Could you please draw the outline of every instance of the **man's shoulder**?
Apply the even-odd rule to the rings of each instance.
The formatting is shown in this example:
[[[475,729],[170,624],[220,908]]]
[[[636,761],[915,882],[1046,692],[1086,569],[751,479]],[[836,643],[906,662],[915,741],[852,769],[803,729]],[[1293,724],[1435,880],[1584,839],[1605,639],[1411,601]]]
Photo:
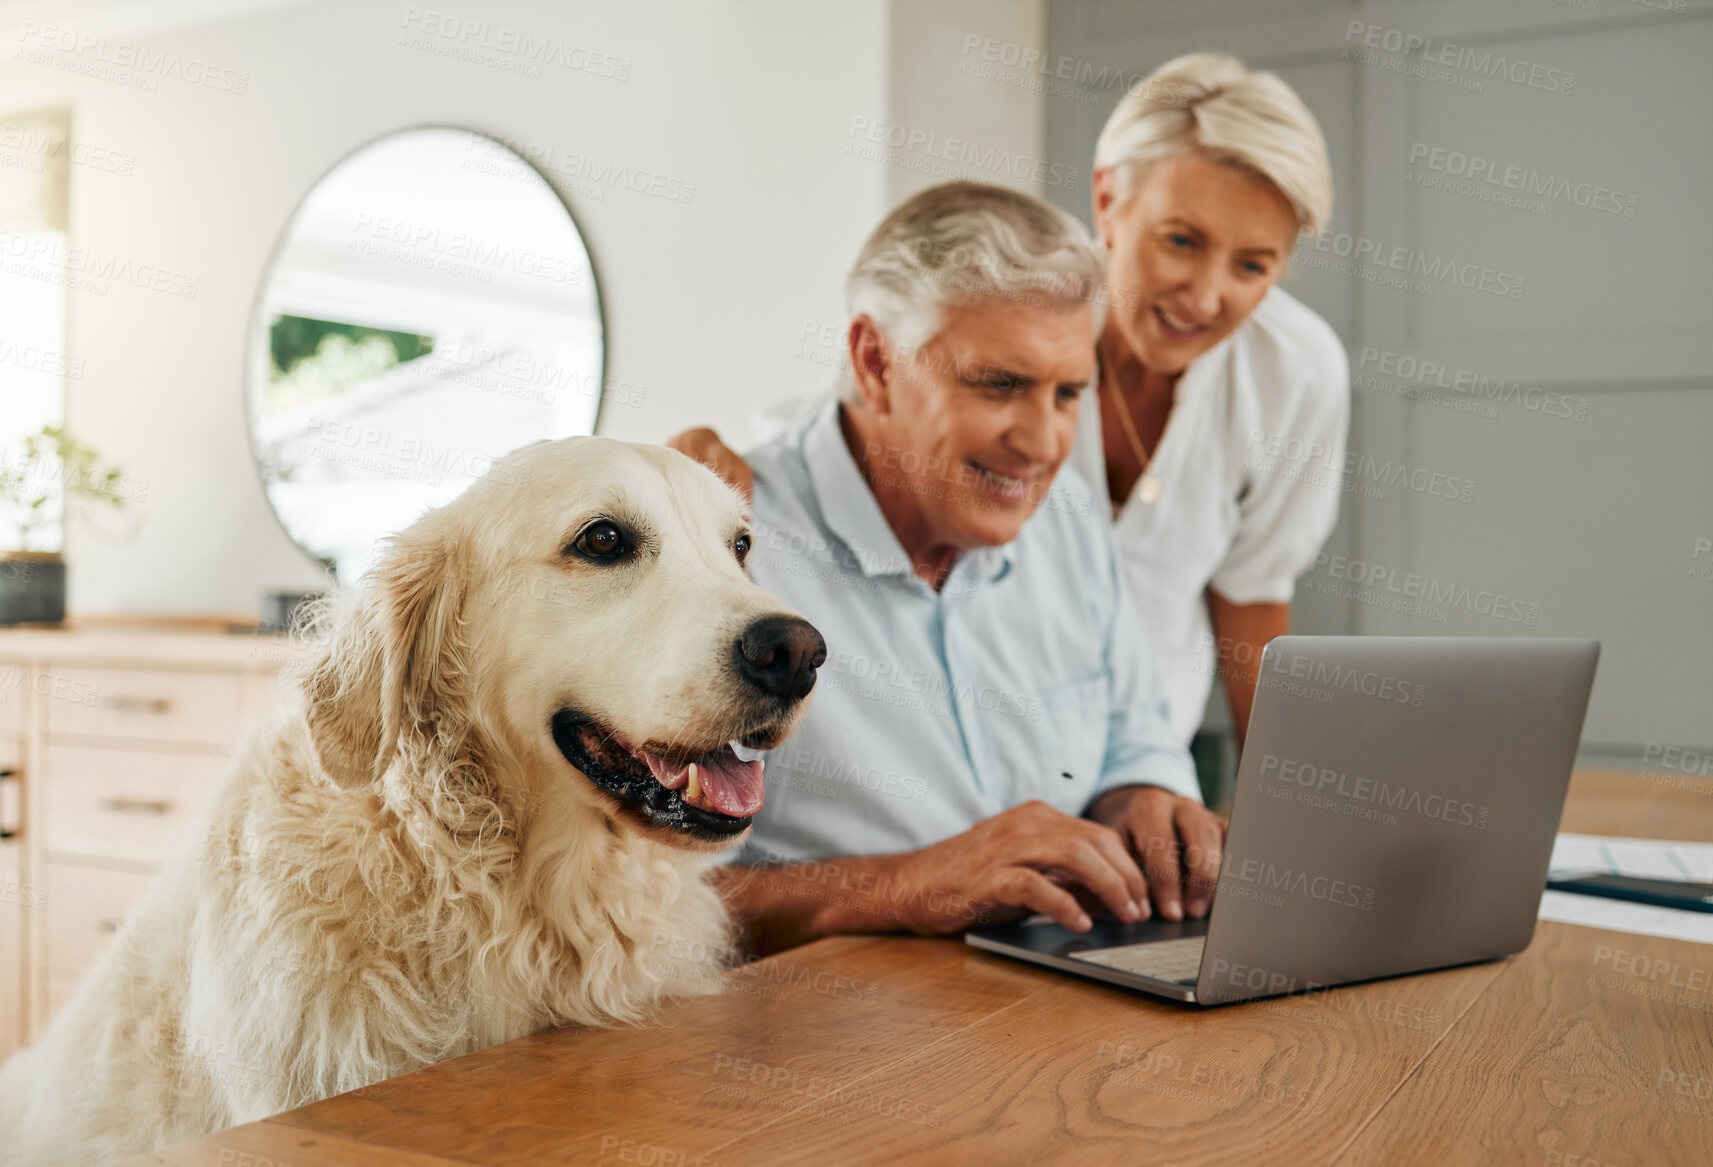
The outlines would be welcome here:
[[[822,572],[845,562],[842,546],[827,524],[805,449],[805,438],[814,418],[794,423],[788,430],[743,452],[753,474],[749,511],[750,526],[760,554],[750,559],[752,577],[757,582],[781,595],[805,585],[805,581],[797,578],[807,567]]]
[[[751,502],[752,517],[768,515],[780,520],[809,518],[813,499],[812,483],[803,449],[803,438],[812,419],[791,425],[787,430],[744,451],[742,456],[751,469],[754,477]]]

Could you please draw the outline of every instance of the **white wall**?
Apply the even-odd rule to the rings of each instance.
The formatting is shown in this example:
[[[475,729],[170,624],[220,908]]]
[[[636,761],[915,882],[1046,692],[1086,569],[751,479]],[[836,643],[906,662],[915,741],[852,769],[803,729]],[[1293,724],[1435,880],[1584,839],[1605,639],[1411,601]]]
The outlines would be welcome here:
[[[197,279],[195,299],[121,284],[70,294],[69,347],[86,371],[67,386],[71,428],[149,487],[140,527],[131,539],[75,528],[68,547],[74,612],[252,612],[263,588],[322,586],[322,575],[278,528],[251,467],[241,381],[252,300],[278,234],[300,198],[339,158],[374,137],[411,124],[452,123],[602,163],[654,171],[696,186],[688,205],[585,181],[554,178],[581,226],[599,278],[608,331],[608,377],[643,389],[643,407],[607,406],[600,432],[625,439],[657,440],[698,419],[742,435],[756,406],[823,383],[827,370],[799,356],[802,322],[840,319],[842,272],[888,203],[888,168],[845,155],[851,119],[888,110],[888,6],[881,0],[740,0],[537,3],[485,0],[440,8],[488,24],[492,38],[507,29],[630,61],[624,81],[547,65],[536,78],[413,49],[408,12],[437,6],[342,1],[252,11],[199,27],[113,31],[108,4],[25,10],[30,19],[109,37],[105,49],[46,53],[47,63],[16,59],[17,23],[0,58],[0,114],[69,104],[76,139],[129,159],[131,174],[74,166],[71,229],[74,245]],[[248,76],[242,95],[162,77],[153,93],[80,71],[100,67],[134,79],[138,70],[101,64],[129,43]]]
[[[892,0],[889,45],[889,123],[905,132],[905,149],[889,149],[887,198],[890,206],[929,186],[955,179],[970,179],[1008,187],[1042,198],[1055,175],[1047,168],[1044,91],[1027,85],[1005,83],[985,74],[1015,72],[1000,63],[1003,58],[1021,61],[1026,52],[1046,53],[1046,0]]]

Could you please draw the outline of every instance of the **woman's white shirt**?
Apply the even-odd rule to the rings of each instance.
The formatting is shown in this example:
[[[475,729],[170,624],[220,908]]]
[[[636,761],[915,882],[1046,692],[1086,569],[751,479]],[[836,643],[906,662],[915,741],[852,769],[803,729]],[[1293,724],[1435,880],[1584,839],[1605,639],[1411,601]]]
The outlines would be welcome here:
[[[1236,331],[1188,367],[1177,383],[1174,408],[1149,467],[1161,490],[1154,504],[1143,503],[1135,490],[1114,521],[1113,534],[1144,629],[1153,642],[1175,735],[1186,743],[1200,726],[1218,661],[1205,599],[1209,586],[1235,604],[1291,601],[1296,578],[1310,567],[1337,520],[1350,405],[1348,362],[1342,343],[1323,317],[1275,286]],[[1095,490],[1095,505],[1106,504],[1106,477],[1099,405],[1091,394],[1080,403],[1078,430],[1069,462]],[[780,401],[757,415],[761,441],[820,409],[824,393]],[[1252,672],[1258,660],[1234,665]]]
[[[1200,726],[1218,661],[1204,594],[1209,587],[1234,604],[1291,601],[1296,578],[1312,566],[1338,516],[1350,405],[1348,359],[1337,335],[1321,316],[1276,286],[1233,334],[1191,364],[1177,382],[1174,408],[1148,468],[1160,487],[1156,501],[1148,505],[1135,489],[1114,520],[1113,535],[1160,665],[1174,731],[1186,742]],[[1070,463],[1099,491],[1106,483],[1100,411],[1094,400],[1084,400]],[[1232,667],[1253,672],[1260,662],[1249,659]]]

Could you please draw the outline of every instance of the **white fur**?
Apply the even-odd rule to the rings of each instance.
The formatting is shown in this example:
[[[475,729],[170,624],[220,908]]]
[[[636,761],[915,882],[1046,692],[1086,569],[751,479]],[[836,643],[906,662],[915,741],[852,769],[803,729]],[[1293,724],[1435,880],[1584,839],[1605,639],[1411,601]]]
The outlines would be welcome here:
[[[702,879],[718,850],[647,824],[565,762],[546,728],[555,709],[573,706],[593,714],[628,741],[717,742],[740,718],[728,663],[737,631],[758,616],[789,611],[746,579],[731,550],[742,502],[710,473],[675,452],[591,438],[536,444],[509,457],[456,501],[413,524],[359,590],[333,601],[320,623],[325,634],[297,671],[295,697],[249,735],[197,833],[163,870],[84,983],[38,1041],[0,1068],[0,1165],[96,1164],[257,1119],[552,1025],[638,1023],[666,998],[711,991],[731,950],[731,927],[718,896]],[[596,514],[626,516],[651,532],[650,552],[630,568],[598,567],[561,554],[573,534]]]

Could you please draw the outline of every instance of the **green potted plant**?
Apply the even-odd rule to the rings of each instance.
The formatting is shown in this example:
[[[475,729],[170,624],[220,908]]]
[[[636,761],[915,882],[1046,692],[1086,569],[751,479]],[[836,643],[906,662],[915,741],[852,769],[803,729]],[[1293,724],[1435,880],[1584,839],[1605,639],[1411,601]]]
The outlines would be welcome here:
[[[57,498],[63,500],[63,518],[68,520],[76,507],[109,507],[122,512],[130,498],[121,490],[122,472],[115,466],[103,465],[96,451],[72,438],[62,426],[49,426],[25,438],[25,457],[18,467],[0,465],[0,502],[17,528],[19,547],[14,550],[0,551],[0,625],[27,623],[60,623],[65,619],[66,565],[62,552],[41,546],[53,535],[55,512],[47,505]]]

